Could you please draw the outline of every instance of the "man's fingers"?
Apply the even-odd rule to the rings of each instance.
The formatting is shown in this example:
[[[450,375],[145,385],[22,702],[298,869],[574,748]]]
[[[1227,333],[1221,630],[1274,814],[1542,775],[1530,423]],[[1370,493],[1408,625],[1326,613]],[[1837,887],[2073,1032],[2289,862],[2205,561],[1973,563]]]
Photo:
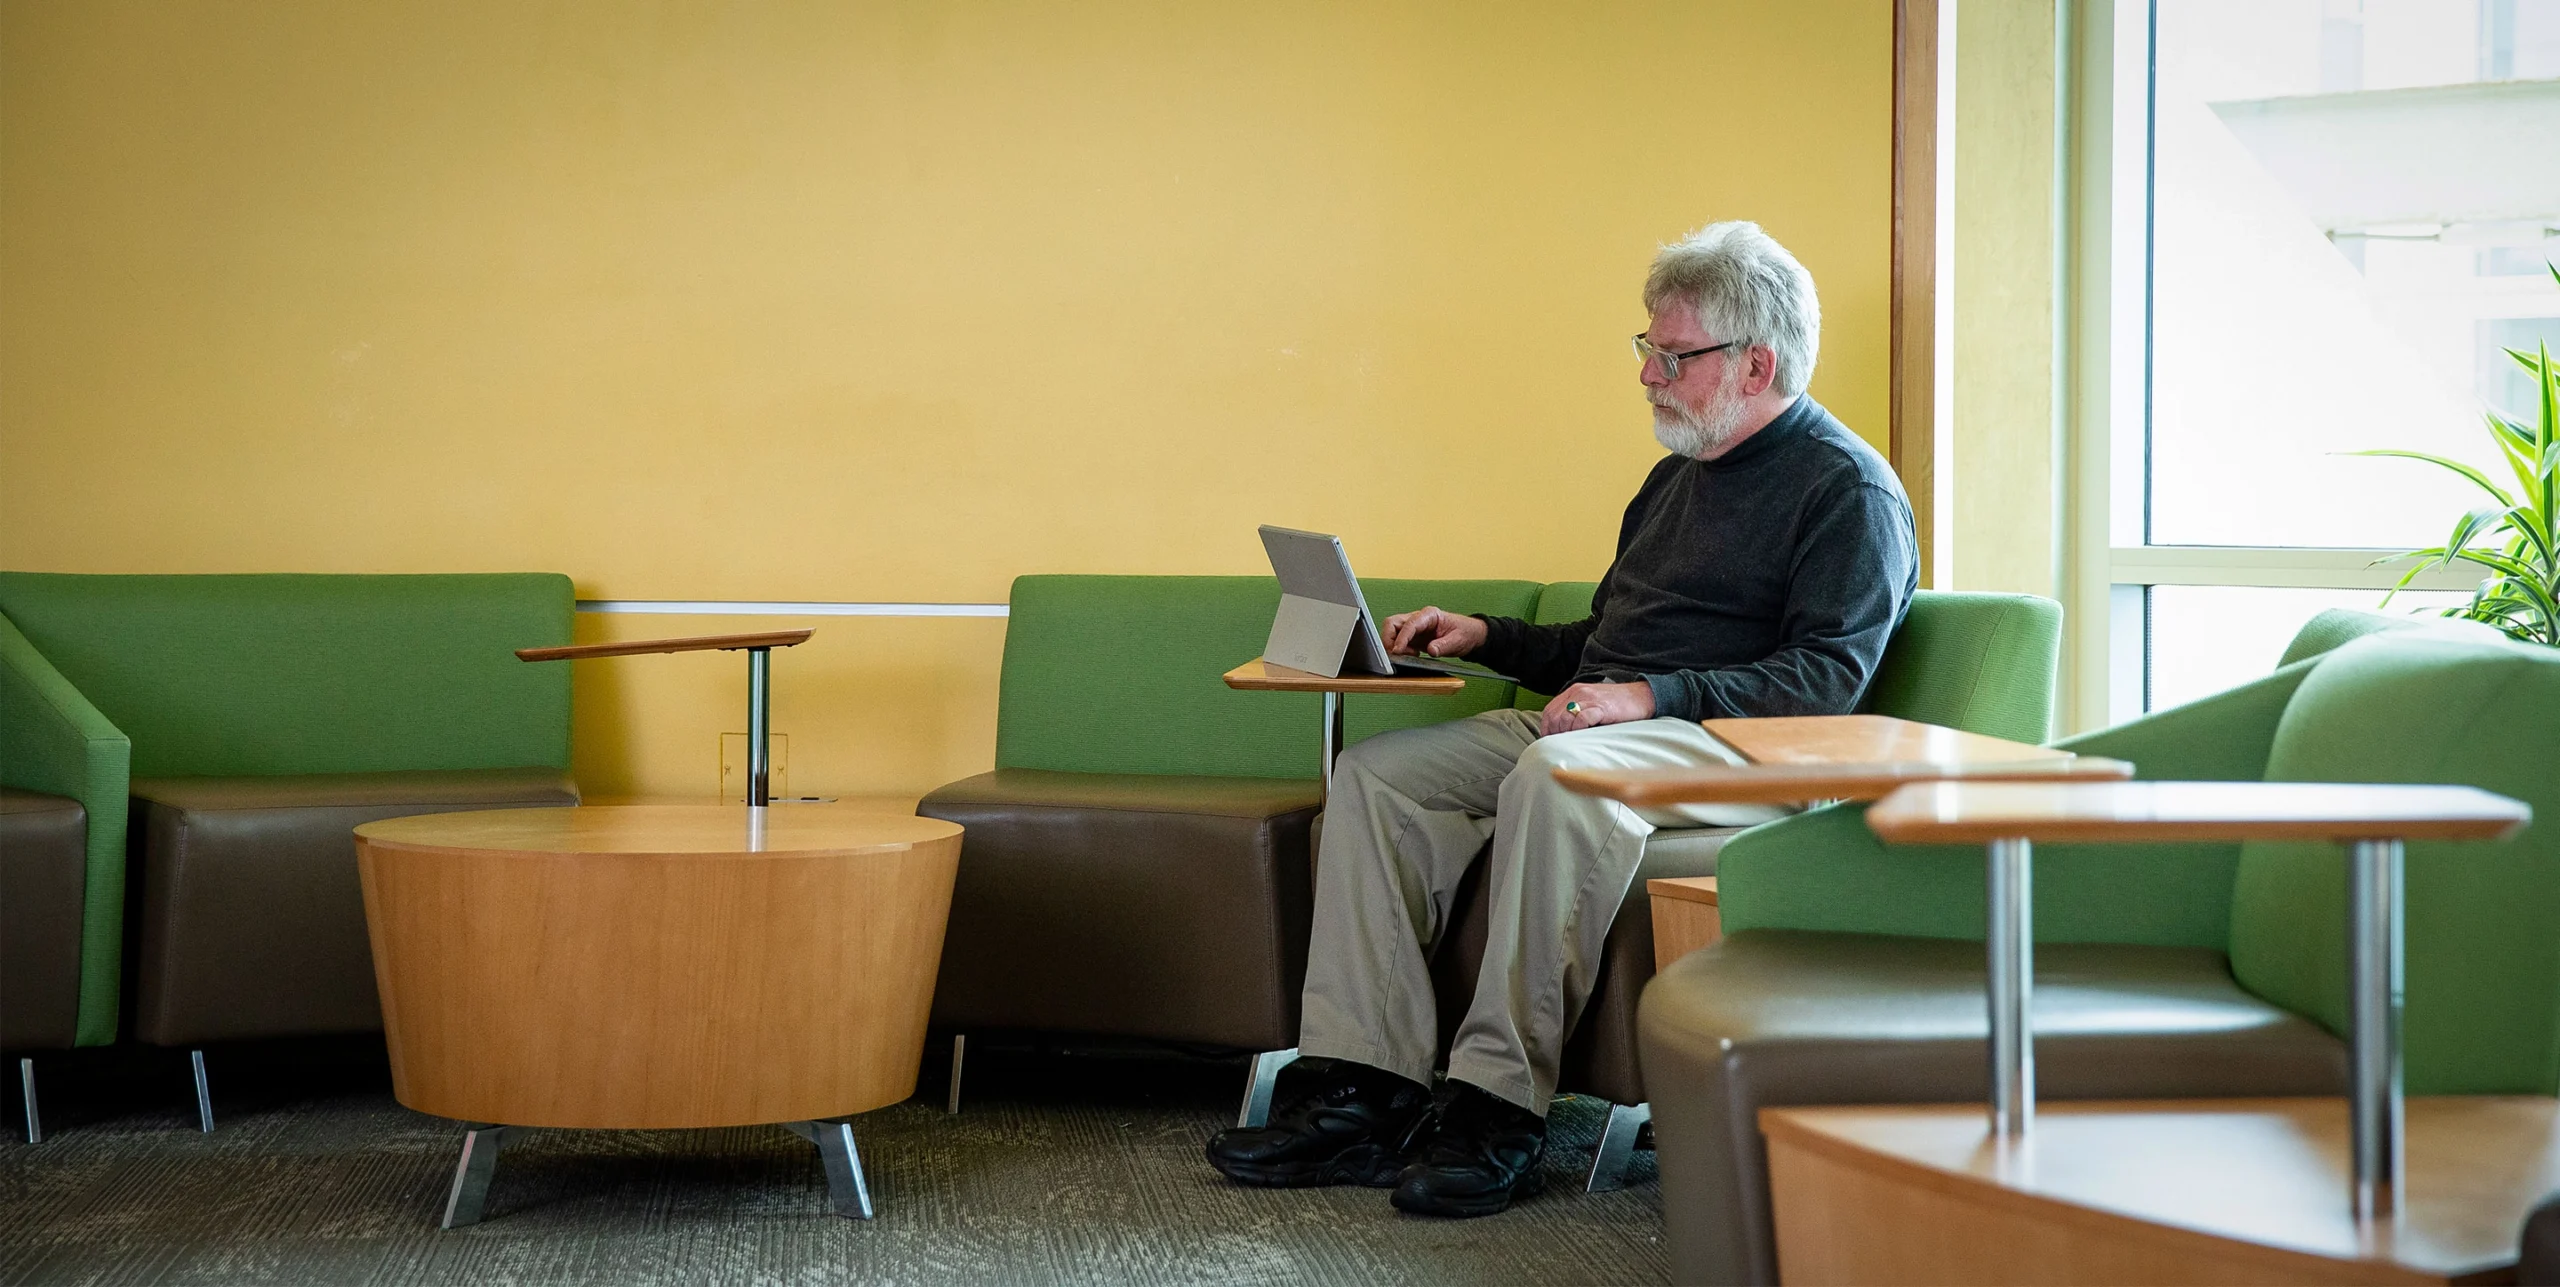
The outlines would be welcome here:
[[[1389,617],[1385,623],[1384,642],[1390,653],[1405,653],[1410,651],[1408,645],[1418,613],[1404,613]]]
[[[1573,685],[1553,699],[1541,713],[1541,730],[1543,735],[1551,735],[1588,726],[1592,722],[1593,716],[1586,687],[1582,685]]]
[[[1434,606],[1426,608],[1391,619],[1391,634],[1386,642],[1390,652],[1398,654],[1411,654],[1426,650],[1428,642],[1438,633],[1441,614]]]
[[[1474,643],[1465,641],[1461,638],[1472,633],[1470,628],[1476,625],[1472,618],[1435,609],[1431,609],[1433,630],[1428,650],[1434,656],[1448,656],[1464,654],[1472,649]]]
[[[1428,631],[1421,634],[1421,641],[1418,650],[1433,656],[1443,655],[1442,643],[1450,636],[1452,625],[1450,617],[1435,607],[1426,610]]]

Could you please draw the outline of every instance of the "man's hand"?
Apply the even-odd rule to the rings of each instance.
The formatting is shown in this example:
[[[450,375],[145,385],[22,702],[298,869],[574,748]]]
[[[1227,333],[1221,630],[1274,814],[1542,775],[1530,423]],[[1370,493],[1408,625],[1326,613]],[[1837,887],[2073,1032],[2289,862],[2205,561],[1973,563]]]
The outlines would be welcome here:
[[[1583,728],[1652,718],[1656,712],[1651,686],[1643,682],[1626,683],[1580,683],[1572,685],[1552,699],[1542,712],[1541,731],[1545,736]]]
[[[1389,617],[1384,623],[1383,640],[1388,652],[1395,655],[1421,654],[1436,657],[1461,657],[1473,651],[1484,643],[1488,633],[1485,622],[1469,615],[1446,612],[1436,607],[1426,608]]]

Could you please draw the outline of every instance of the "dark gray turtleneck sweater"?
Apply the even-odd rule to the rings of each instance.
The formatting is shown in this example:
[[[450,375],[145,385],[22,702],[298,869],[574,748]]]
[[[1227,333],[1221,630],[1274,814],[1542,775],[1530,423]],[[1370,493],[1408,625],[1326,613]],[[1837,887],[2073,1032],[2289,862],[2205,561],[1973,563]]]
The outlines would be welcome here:
[[[1802,396],[1768,425],[1717,461],[1668,456],[1654,468],[1624,514],[1615,560],[1599,584],[1589,619],[1544,627],[1509,618],[1486,618],[1490,635],[1470,658],[1517,677],[1535,691],[1556,692],[1574,682],[1648,682],[1658,716],[1688,719],[1849,713],[1859,701],[1917,585],[1916,538],[1908,499],[1886,461],[1808,396]]]

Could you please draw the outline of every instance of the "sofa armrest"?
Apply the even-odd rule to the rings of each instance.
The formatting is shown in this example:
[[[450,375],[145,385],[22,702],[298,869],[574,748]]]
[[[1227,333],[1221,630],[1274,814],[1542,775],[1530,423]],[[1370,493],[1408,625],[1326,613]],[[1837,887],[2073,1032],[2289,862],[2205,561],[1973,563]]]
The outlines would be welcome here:
[[[5,616],[0,616],[0,785],[78,799],[87,811],[81,941],[81,971],[77,1045],[103,1045],[114,1041],[119,1002],[131,745],[129,739],[62,675]]]
[[[1725,930],[1784,929],[1979,939],[1985,922],[1983,852],[1970,846],[1886,846],[1864,824],[1865,805],[1836,805],[1755,827],[1727,842],[1719,861],[1720,905]],[[2037,845],[2034,916],[2038,940],[2226,948],[2237,844]],[[2285,705],[2317,660],[2305,660],[2223,693],[2058,744],[2067,750],[2131,760],[2139,778],[2193,780],[2259,779]]]

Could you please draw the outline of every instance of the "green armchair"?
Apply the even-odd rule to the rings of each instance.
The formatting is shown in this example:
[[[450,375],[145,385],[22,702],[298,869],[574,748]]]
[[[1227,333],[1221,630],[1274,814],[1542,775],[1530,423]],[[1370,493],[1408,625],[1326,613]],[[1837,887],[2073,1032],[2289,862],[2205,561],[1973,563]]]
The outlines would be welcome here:
[[[1758,1109],[1792,1103],[1966,1102],[1985,1095],[1984,873],[1979,849],[1882,845],[1864,825],[1863,807],[1843,804],[1752,829],[1725,846],[1719,884],[1726,939],[1673,965],[1646,991],[1639,1020],[1642,1060],[1655,1097],[1666,1228],[1678,1283],[1775,1282],[1777,1270]],[[2044,845],[2036,847],[2037,1056],[2041,1094],[2051,1099],[2336,1094],[2344,1087],[2343,866],[2334,847],[2254,844]],[[2212,697],[2060,745],[2132,761],[2142,779],[2447,782],[2471,784],[2524,799],[2548,818],[2560,801],[2560,652],[2509,642],[2469,624],[2333,612],[2313,621],[2273,675]],[[2408,847],[2406,1069],[2413,1094],[2560,1091],[2560,828],[2541,828],[2506,846]]]
[[[131,741],[44,658],[7,616],[0,616],[0,787],[76,801],[86,815],[72,967],[74,1003],[68,1024],[48,1022],[35,1031],[9,1033],[12,1050],[109,1045],[116,1037],[123,923],[128,794],[132,757]],[[13,941],[32,931],[59,933],[59,928],[13,925]]]
[[[81,1045],[114,1040],[121,1004],[141,1041],[172,1046],[272,1036],[379,1030],[380,1018],[354,863],[351,827],[374,818],[451,809],[576,802],[569,766],[570,686],[566,667],[524,667],[509,649],[568,642],[574,607],[569,579],[554,575],[348,576],[112,576],[0,572],[0,785],[77,799],[88,819],[77,1033]],[[197,1090],[204,1126],[211,1120],[199,1053]]]

